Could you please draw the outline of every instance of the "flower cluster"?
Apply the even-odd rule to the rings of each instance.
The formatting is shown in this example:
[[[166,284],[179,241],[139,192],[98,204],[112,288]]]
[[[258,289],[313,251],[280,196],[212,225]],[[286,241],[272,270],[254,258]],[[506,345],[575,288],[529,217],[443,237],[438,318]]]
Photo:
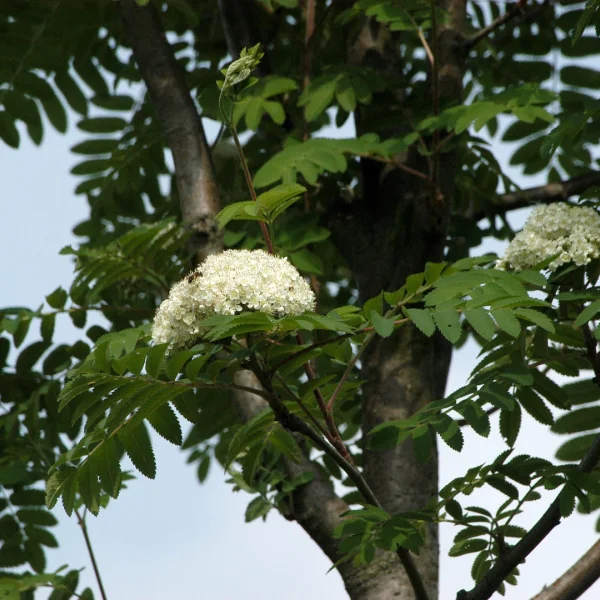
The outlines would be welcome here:
[[[592,208],[571,206],[566,203],[556,203],[554,204],[537,206],[532,211],[522,231],[518,233],[509,245],[503,257],[497,264],[497,268],[502,269],[510,268],[519,271],[533,267],[537,264],[553,256],[558,255],[547,267],[552,271],[564,264],[571,263],[581,266],[600,256],[600,215]]]
[[[152,331],[152,338],[157,343],[169,343],[172,348],[186,347],[203,333],[202,320],[210,316],[223,315],[232,315],[245,311],[261,311],[275,316],[298,315],[308,311],[315,311],[315,297],[310,287],[286,258],[277,257],[260,250],[228,250],[219,254],[209,256],[196,270],[173,286],[168,297],[160,306],[156,314]]]

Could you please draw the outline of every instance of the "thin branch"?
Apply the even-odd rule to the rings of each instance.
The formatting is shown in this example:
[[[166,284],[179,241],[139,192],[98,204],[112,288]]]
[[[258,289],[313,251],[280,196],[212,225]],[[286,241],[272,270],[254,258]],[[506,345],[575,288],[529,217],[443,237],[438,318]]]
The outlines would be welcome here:
[[[431,179],[426,174],[421,172],[406,165],[400,161],[366,153],[355,153],[356,156],[367,158],[374,161],[392,165],[403,171],[407,173],[415,176],[426,181],[431,182]]]
[[[172,152],[183,220],[196,232],[191,241],[198,263],[221,245],[221,238],[213,218],[219,210],[219,202],[212,161],[203,126],[186,83],[184,71],[175,58],[160,21],[159,13],[152,2],[140,7],[135,0],[118,0],[124,29],[165,135],[166,143]]]
[[[471,49],[478,43],[500,27],[507,23],[518,15],[524,13],[525,5],[528,0],[518,0],[513,6],[487,26],[466,39],[464,45],[467,50]]]
[[[461,590],[456,596],[456,600],[488,600],[512,570],[525,560],[533,551],[561,521],[560,493],[542,516],[523,538],[499,560],[477,585],[470,591]],[[597,465],[600,458],[600,434],[594,441],[578,467],[581,472],[588,473]]]
[[[287,384],[284,379],[284,378],[278,375],[277,379],[284,389],[288,394],[298,405],[320,433],[327,439],[331,442],[330,435],[329,431],[316,419],[303,402],[301,398],[296,394],[293,391]]]
[[[332,394],[327,405],[327,413],[333,414],[336,399],[340,392],[345,382],[366,348],[375,336],[375,331],[369,333],[354,356],[349,362],[344,372]]]
[[[331,438],[331,442],[338,450],[346,460],[353,463],[350,452],[345,445],[339,433],[337,426],[333,417],[332,411],[329,411],[319,387],[316,387],[313,393],[328,428]],[[308,360],[304,365],[304,370],[309,380],[315,381],[317,378],[316,374],[309,360]],[[300,333],[296,333],[296,339],[298,344],[303,346],[303,341]]]
[[[545,588],[531,600],[576,600],[600,578],[600,541],[598,541],[572,566],[551,585]]]
[[[600,171],[594,171],[564,181],[551,183],[498,196],[494,204],[486,209],[472,215],[474,220],[480,220],[490,216],[503,215],[509,211],[540,204],[547,204],[568,199],[584,192],[591,186],[600,185]]]
[[[252,179],[242,147],[238,137],[236,128],[233,122],[228,120],[227,124],[229,128],[236,147],[247,186],[253,202],[257,200],[257,196]],[[274,247],[268,230],[265,222],[259,221],[260,228],[269,253],[274,255]]]
[[[432,53],[433,59],[431,63],[432,79],[432,90],[433,112],[434,119],[438,116],[440,111],[439,67],[438,62],[438,37],[436,0],[431,0],[431,25]],[[440,132],[438,127],[433,133],[433,151],[432,172],[430,173],[432,201],[432,207],[438,205],[441,195],[439,191],[440,153],[439,149],[440,145]]]
[[[290,412],[280,400],[268,381],[258,368],[256,374],[264,388],[272,393],[269,403],[278,421],[287,429],[301,434],[310,440],[318,448],[331,457],[348,476],[368,503],[383,509],[383,507],[358,469],[341,455],[338,450],[321,437],[309,424]],[[396,553],[400,559],[414,590],[416,600],[429,600],[423,581],[408,550],[398,546]]]
[[[310,83],[311,64],[312,54],[312,46],[311,41],[314,34],[315,26],[315,0],[305,0],[304,12],[306,25],[302,61],[303,83],[303,91],[306,91]],[[303,110],[303,141],[309,140],[310,132],[309,123]],[[311,210],[310,198],[307,190],[303,195],[305,209],[307,212]]]
[[[76,508],[75,513],[84,538],[89,557],[91,562],[102,599],[107,600],[107,596],[103,584],[100,574],[91,542],[88,532],[84,516],[83,518]]]

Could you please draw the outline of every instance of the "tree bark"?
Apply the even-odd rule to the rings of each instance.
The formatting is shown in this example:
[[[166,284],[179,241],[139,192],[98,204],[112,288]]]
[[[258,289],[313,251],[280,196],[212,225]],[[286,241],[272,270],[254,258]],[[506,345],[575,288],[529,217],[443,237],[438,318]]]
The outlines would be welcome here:
[[[442,262],[454,196],[455,156],[445,152],[438,173],[430,172],[430,178],[439,181],[436,189],[421,180],[399,171],[388,171],[364,160],[363,173],[363,196],[351,207],[345,206],[332,215],[330,221],[335,242],[353,270],[362,302],[382,291],[398,289],[410,274],[422,271],[428,261]],[[375,338],[364,354],[362,376],[364,380],[362,429],[365,436],[376,425],[393,419],[405,419],[433,399],[443,397],[451,358],[451,346],[439,334],[429,339],[412,326],[405,326],[389,338]],[[420,464],[414,454],[411,442],[407,441],[396,448],[386,451],[364,450],[364,476],[385,509],[391,514],[424,508],[438,493],[438,461],[435,449],[427,464]],[[442,100],[461,101],[464,54],[465,3],[460,0],[445,0],[436,4],[449,16],[431,43],[437,64],[432,73],[438,76],[437,92]],[[342,574],[351,598],[363,600],[409,600],[415,596],[405,573],[386,556],[382,556],[362,573]],[[398,58],[388,54],[395,51],[385,34],[368,22],[350,46],[350,61],[378,64],[384,69],[398,63]],[[415,560],[431,599],[438,597],[439,546],[437,525],[429,527],[427,543]],[[413,150],[403,157],[407,165],[426,173],[429,165]],[[363,116],[363,123],[368,126],[368,117]],[[356,123],[360,133],[361,123],[360,117]],[[381,60],[374,59],[373,54],[380,54]]]

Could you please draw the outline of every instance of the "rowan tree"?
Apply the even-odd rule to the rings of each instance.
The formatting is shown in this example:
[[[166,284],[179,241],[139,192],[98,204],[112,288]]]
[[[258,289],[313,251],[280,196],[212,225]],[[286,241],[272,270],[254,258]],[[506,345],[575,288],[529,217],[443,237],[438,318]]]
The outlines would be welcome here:
[[[600,72],[588,58],[600,53],[598,1],[520,1],[511,4],[457,0],[316,0],[6,1],[0,19],[0,138],[15,149],[24,135],[41,145],[46,127],[67,131],[67,109],[79,115],[77,126],[88,138],[73,147],[76,193],[90,205],[89,218],[74,227],[80,243],[62,251],[74,257],[75,273],[70,290],[56,289],[39,309],[2,309],[0,563],[3,598],[33,598],[38,587],[53,587],[52,599],[93,598],[92,590],[78,588],[78,571],[47,573],[44,548],[58,545],[50,529],[58,502],[79,520],[87,542],[86,515],[108,510],[131,475],[120,468],[126,454],[141,474],[152,479],[157,471],[148,427],[185,451],[203,482],[213,461],[225,468],[234,487],[253,495],[245,517],[252,521],[276,510],[305,530],[340,572],[350,599],[438,598],[438,525],[452,522],[457,534],[449,556],[473,555],[472,581],[455,591],[457,600],[483,600],[517,582],[524,559],[577,508],[588,513],[600,508],[600,407],[598,340],[600,227],[597,160]],[[460,453],[466,427],[485,437],[498,426],[507,447],[492,463],[479,465],[438,490],[438,440]],[[553,462],[512,452],[524,413],[568,437]],[[600,575],[598,545],[537,599],[578,598]],[[463,387],[449,395],[444,393],[452,351],[471,339],[481,345],[481,358]],[[548,183],[523,190],[506,174],[495,154],[502,143],[516,144],[510,162],[528,175],[543,174]],[[539,501],[542,488],[556,493],[533,528],[522,528],[518,519],[526,504]],[[72,345],[54,339],[55,320],[71,317],[82,338]],[[504,258],[472,252],[486,237],[512,241]],[[505,496],[494,506],[470,506],[469,494],[487,485]],[[332,140],[318,134],[329,123],[355,125],[356,136]],[[513,210],[536,205],[523,233],[514,232],[507,217]],[[209,144],[204,128],[208,119],[222,124],[219,136]],[[85,327],[90,310],[102,313],[106,326]],[[554,373],[576,378],[564,386],[553,381]],[[39,339],[22,347],[34,327]]]

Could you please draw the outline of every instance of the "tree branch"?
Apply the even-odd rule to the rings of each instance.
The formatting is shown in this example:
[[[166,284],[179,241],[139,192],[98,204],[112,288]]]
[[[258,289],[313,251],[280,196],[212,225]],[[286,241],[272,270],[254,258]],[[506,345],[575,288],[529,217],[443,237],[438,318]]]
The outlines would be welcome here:
[[[525,560],[530,553],[534,550],[561,521],[560,493],[546,511],[529,532],[518,543],[504,555],[475,587],[469,591],[462,590],[456,595],[456,600],[485,600],[489,599],[512,570]],[[578,468],[582,473],[589,473],[597,464],[600,459],[600,434],[594,441],[586,454],[581,461]]]
[[[118,0],[125,33],[130,43],[141,74],[145,82],[164,132],[167,144],[173,155],[178,189],[183,220],[193,229],[192,248],[199,263],[222,244],[214,218],[219,209],[219,201],[209,147],[207,143],[204,129],[185,80],[185,72],[176,60],[161,25],[158,12],[152,3],[139,7],[135,0]]]
[[[479,211],[472,216],[476,220],[480,220],[486,217],[505,214],[506,212],[539,204],[547,204],[558,201],[562,201],[585,192],[589,187],[600,184],[600,171],[593,171],[565,181],[552,183],[498,196],[495,203],[486,210]]]
[[[515,4],[502,15],[496,19],[486,27],[480,30],[471,36],[465,39],[464,44],[465,48],[468,50],[472,49],[477,43],[488,36],[498,28],[507,23],[518,15],[523,14],[527,0],[518,0]]]
[[[107,596],[103,584],[91,542],[88,532],[85,520],[85,515],[83,518],[77,509],[74,510],[75,514],[83,535],[88,553],[91,562],[102,599],[103,600],[107,600]]]
[[[594,582],[600,578],[600,541],[598,541],[570,568],[550,586],[545,588],[531,600],[575,600],[581,596]]]

